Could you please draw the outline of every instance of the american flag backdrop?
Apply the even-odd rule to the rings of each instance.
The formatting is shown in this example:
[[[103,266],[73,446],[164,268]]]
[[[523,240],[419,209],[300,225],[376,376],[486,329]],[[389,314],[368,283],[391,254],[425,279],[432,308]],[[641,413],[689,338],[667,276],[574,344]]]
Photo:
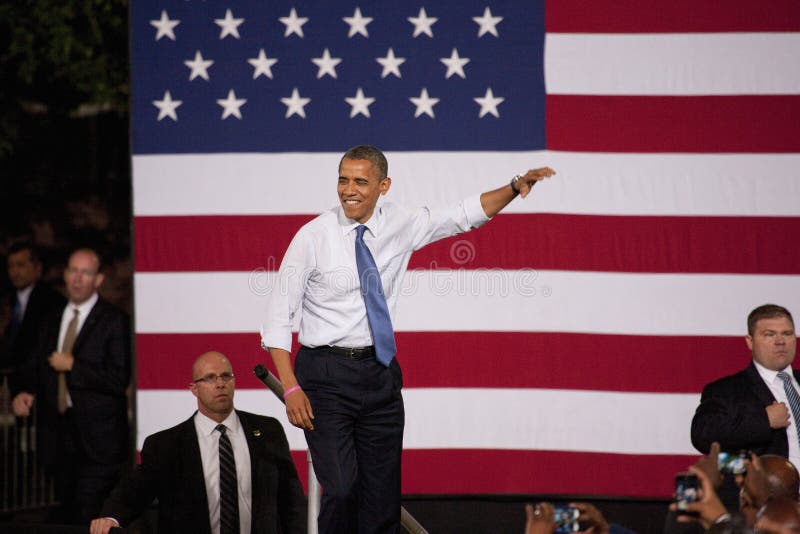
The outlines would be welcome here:
[[[339,155],[353,144],[373,144],[386,151],[393,184],[388,199],[407,205],[438,205],[502,185],[522,169],[548,165],[559,172],[481,229],[427,247],[414,255],[394,314],[406,407],[402,489],[406,494],[546,493],[667,496],[675,474],[694,461],[688,428],[703,384],[744,367],[750,359],[743,339],[747,312],[764,302],[777,302],[800,315],[800,4],[796,1],[599,0],[378,2],[137,0],[131,3],[133,164],[138,440],[187,418],[196,404],[187,389],[193,358],[213,348],[230,356],[237,376],[237,407],[281,418],[303,477],[306,447],[302,433],[289,425],[279,402],[251,374],[255,363],[272,361],[259,347],[259,330],[278,265],[292,236],[303,223],[335,204]]]

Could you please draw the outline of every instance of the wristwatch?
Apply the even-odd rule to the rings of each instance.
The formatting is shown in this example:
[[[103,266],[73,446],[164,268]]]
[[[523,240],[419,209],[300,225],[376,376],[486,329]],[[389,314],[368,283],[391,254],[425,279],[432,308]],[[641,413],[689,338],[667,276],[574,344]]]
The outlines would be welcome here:
[[[515,194],[520,194],[520,191],[516,184],[521,177],[521,175],[517,173],[511,180],[509,185]]]

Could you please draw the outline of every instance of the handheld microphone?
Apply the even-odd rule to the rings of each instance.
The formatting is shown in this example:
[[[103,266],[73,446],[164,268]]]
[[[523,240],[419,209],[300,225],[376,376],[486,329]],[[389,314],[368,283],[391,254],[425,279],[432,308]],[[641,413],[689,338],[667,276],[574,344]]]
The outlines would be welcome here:
[[[256,377],[278,397],[283,403],[284,401],[283,394],[284,390],[279,380],[262,364],[259,364],[254,367],[253,371]]]

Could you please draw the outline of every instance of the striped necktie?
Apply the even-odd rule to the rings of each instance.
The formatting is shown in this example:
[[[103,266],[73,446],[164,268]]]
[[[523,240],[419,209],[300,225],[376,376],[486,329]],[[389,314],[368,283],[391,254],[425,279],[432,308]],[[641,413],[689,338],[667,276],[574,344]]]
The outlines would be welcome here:
[[[215,428],[220,432],[219,444],[220,486],[220,534],[239,534],[238,489],[235,460],[232,447],[224,425],[220,424]]]
[[[786,372],[780,372],[776,375],[783,381],[783,385],[790,407],[793,416],[795,429],[798,435],[798,439],[800,442],[800,398],[792,383],[791,378]]]

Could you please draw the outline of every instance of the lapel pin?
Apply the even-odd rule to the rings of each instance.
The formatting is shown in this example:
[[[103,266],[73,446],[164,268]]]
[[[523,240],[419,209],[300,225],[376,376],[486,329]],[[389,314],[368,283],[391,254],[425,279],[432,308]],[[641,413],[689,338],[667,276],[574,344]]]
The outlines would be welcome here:
[[[252,432],[255,437],[260,437],[261,435],[261,433],[260,429],[254,429],[253,432]]]

